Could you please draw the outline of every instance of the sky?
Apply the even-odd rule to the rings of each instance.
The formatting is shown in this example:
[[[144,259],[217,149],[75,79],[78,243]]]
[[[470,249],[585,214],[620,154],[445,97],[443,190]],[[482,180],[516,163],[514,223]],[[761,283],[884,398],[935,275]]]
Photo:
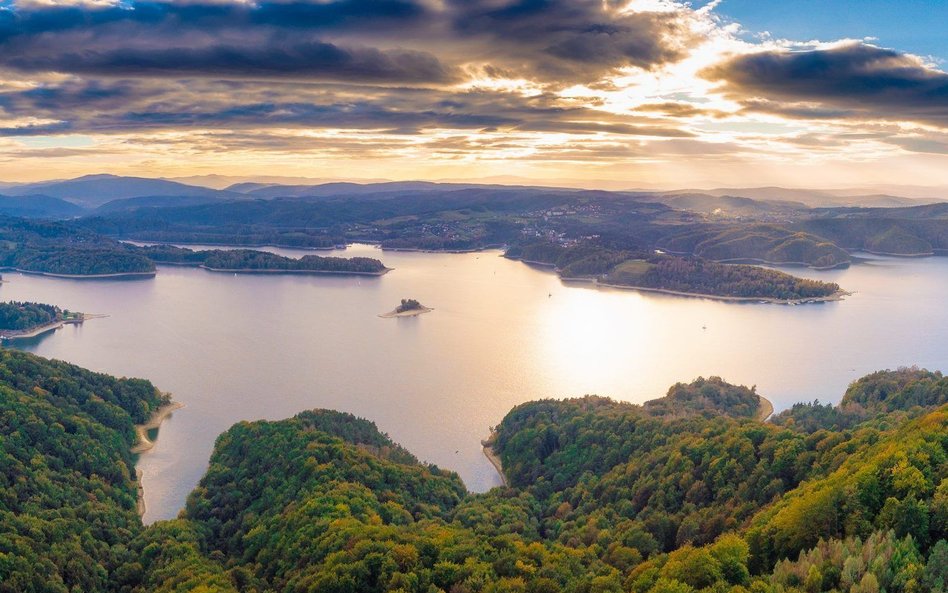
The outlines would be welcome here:
[[[0,0],[0,181],[27,181],[102,173],[172,177],[209,174],[302,176],[325,179],[485,179],[599,187],[666,188],[773,185],[830,188],[904,184],[948,188],[948,35],[948,2],[911,0],[705,0],[688,3],[669,0],[301,0]]]

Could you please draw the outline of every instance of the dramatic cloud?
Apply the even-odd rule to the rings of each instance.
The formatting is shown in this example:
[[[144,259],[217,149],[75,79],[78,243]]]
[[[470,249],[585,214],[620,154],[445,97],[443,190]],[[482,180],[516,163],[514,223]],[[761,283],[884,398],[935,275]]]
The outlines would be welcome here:
[[[678,12],[629,12],[624,3],[612,0],[521,0],[512,2],[448,0],[448,12],[452,18],[452,31],[468,39],[481,40],[478,54],[489,59],[489,67],[515,77],[578,81],[595,80],[616,69],[628,67],[648,68],[682,58],[688,45],[693,45],[694,38]]]
[[[892,51],[863,44],[849,44],[831,49],[803,51],[770,51],[740,56],[707,70],[704,75],[711,79],[725,81],[728,94],[751,108],[784,115],[808,118],[858,118],[924,122],[948,128],[948,74],[927,67],[919,59]]]
[[[590,179],[672,179],[677,185],[751,171],[779,184],[781,175],[796,179],[794,168],[822,163],[830,157],[851,163],[893,162],[910,157],[925,165],[912,171],[944,171],[945,130],[948,126],[948,75],[916,57],[860,43],[785,41],[753,36],[715,14],[716,1],[697,9],[678,0],[153,0],[0,0],[0,175],[20,175],[31,160],[76,173],[110,170],[150,174],[173,167],[181,174],[258,167],[314,176],[339,174],[358,160],[358,170],[372,177],[489,176],[518,170],[527,175],[564,174]]]
[[[44,71],[111,76],[138,75],[202,75],[244,77],[293,77],[302,79],[416,83],[444,83],[456,78],[458,68],[554,83],[593,82],[609,71],[627,67],[647,68],[682,57],[686,36],[677,13],[629,12],[617,3],[598,0],[522,0],[511,2],[476,2],[453,0],[441,4],[391,0],[342,0],[323,2],[267,2],[256,4],[135,3],[103,7],[29,5],[16,10],[0,11],[0,65],[27,72]]]
[[[528,131],[658,137],[686,137],[694,135],[662,120],[597,112],[582,105],[567,105],[551,94],[529,96],[473,90],[451,92],[436,90],[314,85],[294,83],[271,83],[265,87],[249,82],[140,81],[131,79],[105,82],[68,81],[57,85],[0,93],[0,111],[17,118],[40,117],[46,123],[20,127],[0,127],[0,135],[36,135],[62,132],[83,133],[216,128],[247,129],[276,126],[281,128],[379,130],[395,134],[420,134],[427,130]],[[55,119],[65,111],[70,117],[66,122]]]

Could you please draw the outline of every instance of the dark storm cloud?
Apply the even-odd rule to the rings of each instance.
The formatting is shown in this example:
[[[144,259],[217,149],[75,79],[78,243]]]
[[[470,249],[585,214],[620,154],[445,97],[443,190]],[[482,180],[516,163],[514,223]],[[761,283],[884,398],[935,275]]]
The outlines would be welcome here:
[[[621,10],[623,3],[612,0],[542,0],[490,1],[448,0],[453,30],[463,37],[483,40],[482,52],[491,58],[494,66],[521,76],[560,79],[596,79],[614,69],[631,66],[647,69],[682,57],[684,48],[691,40],[677,13],[629,12]]]
[[[418,50],[372,48],[353,40],[342,44],[325,41],[322,36],[357,26],[362,31],[409,24],[421,18],[420,7],[404,2],[349,1],[320,4],[263,4],[256,8],[240,5],[135,4],[133,8],[82,9],[77,7],[0,11],[0,65],[29,73],[55,72],[105,76],[161,76],[284,77],[321,80],[388,81],[406,83],[444,83],[453,79],[452,68],[440,62],[434,55]]]
[[[472,64],[479,70],[550,82],[595,82],[606,72],[625,66],[650,67],[679,57],[677,13],[628,13],[600,0],[567,0],[449,1],[441,5],[414,0],[340,0],[324,2],[264,2],[256,4],[140,3],[102,8],[39,6],[0,11],[0,65],[26,72],[56,72],[106,76],[206,75],[228,77],[286,77],[302,79],[416,83],[444,83],[456,79],[459,66]]]
[[[707,79],[725,81],[727,91],[750,109],[768,111],[796,117],[880,119],[918,121],[948,128],[948,74],[928,68],[914,58],[893,51],[862,44],[852,44],[832,49],[796,52],[786,51],[770,51],[736,57],[705,72]]]
[[[0,135],[33,135],[75,133],[125,133],[206,128],[242,130],[270,128],[373,130],[404,136],[440,129],[688,138],[692,135],[660,117],[623,116],[597,110],[594,98],[583,105],[559,98],[555,91],[576,84],[600,85],[609,74],[623,67],[650,68],[682,57],[686,12],[630,12],[614,0],[365,0],[264,1],[256,4],[202,1],[138,2],[103,7],[26,4],[0,11],[0,118],[12,118]],[[533,80],[534,95],[463,86],[486,76]],[[28,83],[4,86],[3,79]]]
[[[383,51],[373,48],[345,48],[329,43],[316,41],[300,43],[267,42],[255,47],[235,45],[218,45],[194,48],[109,49],[62,52],[55,55],[34,55],[11,59],[6,63],[21,70],[36,71],[60,71],[92,75],[106,73],[112,76],[143,75],[209,75],[243,77],[311,77],[325,80],[412,83],[445,83],[457,77],[433,56],[422,52],[395,50]]]

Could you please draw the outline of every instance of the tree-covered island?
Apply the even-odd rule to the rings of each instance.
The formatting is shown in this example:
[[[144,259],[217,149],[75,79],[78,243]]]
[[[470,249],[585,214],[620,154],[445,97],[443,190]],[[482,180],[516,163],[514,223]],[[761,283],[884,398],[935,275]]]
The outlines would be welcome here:
[[[403,317],[416,316],[435,310],[421,304],[417,299],[402,299],[399,305],[391,311],[379,316],[384,318]]]

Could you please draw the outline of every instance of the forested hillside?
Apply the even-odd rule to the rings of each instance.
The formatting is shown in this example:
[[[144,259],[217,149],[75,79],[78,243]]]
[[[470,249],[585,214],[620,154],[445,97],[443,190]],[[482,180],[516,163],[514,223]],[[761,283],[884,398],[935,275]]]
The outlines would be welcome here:
[[[712,378],[673,386],[666,397],[638,406],[599,397],[531,402],[514,408],[496,428],[492,445],[503,461],[510,486],[470,495],[455,473],[420,462],[367,421],[343,413],[317,410],[282,421],[240,422],[219,437],[208,470],[179,518],[142,528],[136,516],[131,455],[132,427],[161,401],[148,382],[113,379],[29,355],[1,351],[0,394],[3,398],[3,481],[0,490],[0,591],[296,592],[597,593],[943,593],[948,569],[948,384],[939,374],[913,369],[876,373],[855,382],[844,398],[845,427],[837,416],[786,411],[773,423],[755,420],[761,401],[755,390]]]
[[[32,591],[58,592],[119,590],[131,576],[128,567],[138,560],[127,546],[131,538],[142,529],[137,510],[137,489],[131,447],[135,442],[134,424],[143,422],[162,402],[162,395],[147,381],[116,378],[11,350],[0,350],[0,591],[21,593]]]

